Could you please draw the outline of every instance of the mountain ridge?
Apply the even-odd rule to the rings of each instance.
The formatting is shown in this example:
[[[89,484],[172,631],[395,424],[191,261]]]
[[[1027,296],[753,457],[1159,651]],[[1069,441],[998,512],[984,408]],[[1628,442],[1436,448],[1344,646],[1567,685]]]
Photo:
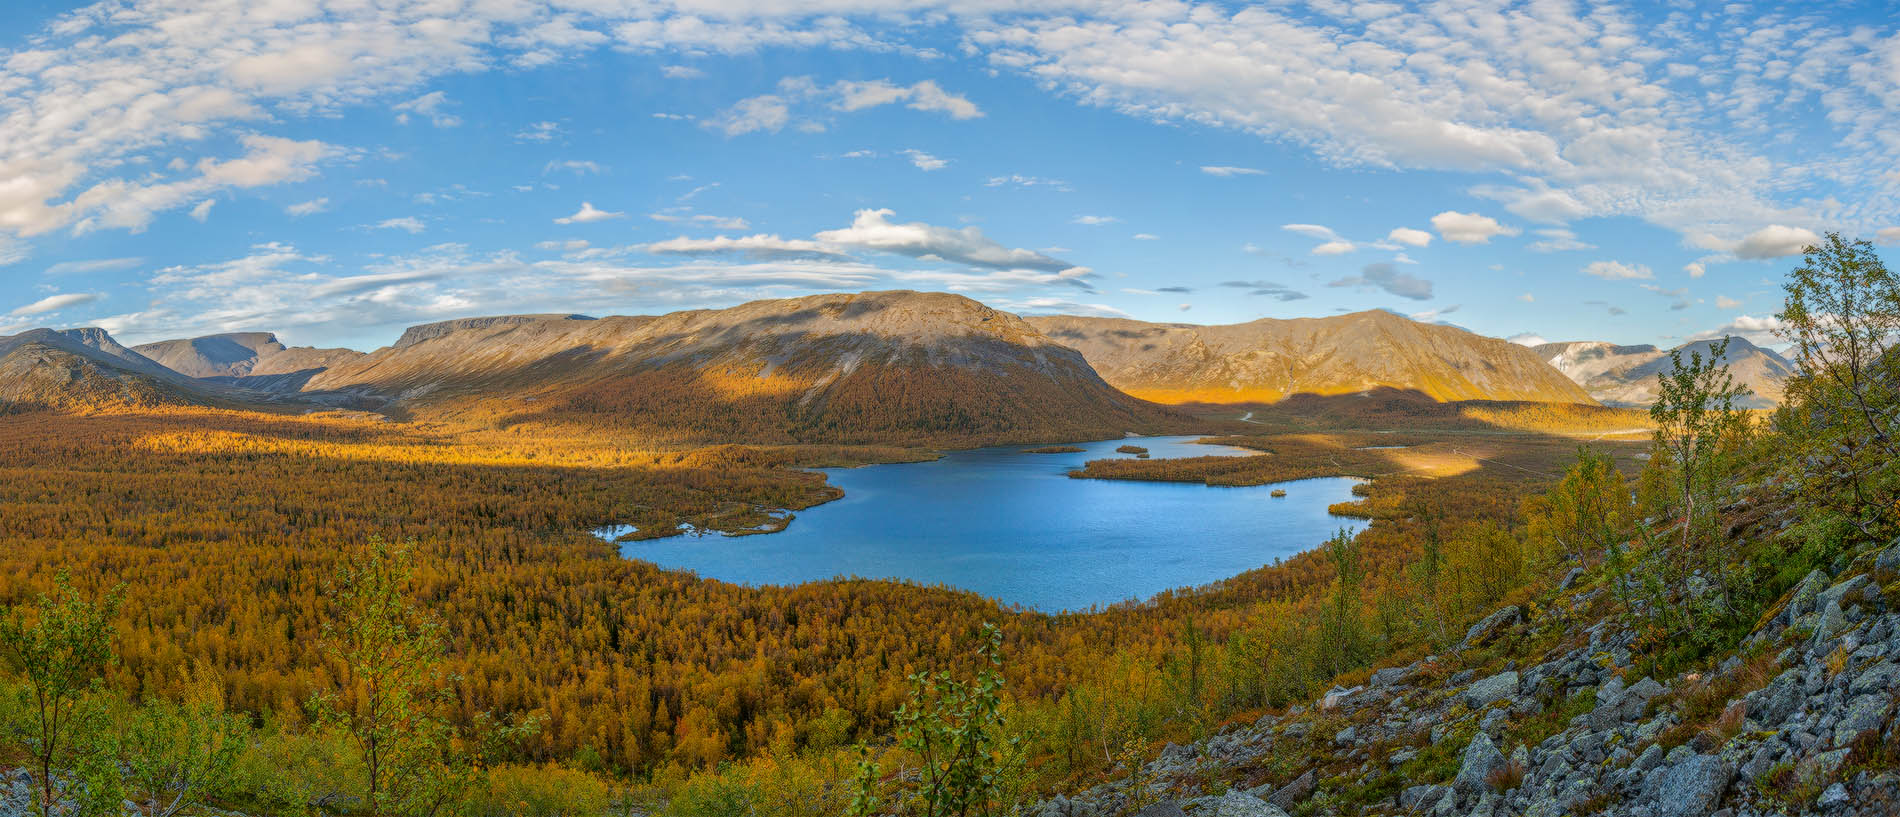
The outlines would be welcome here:
[[[1712,346],[1720,339],[1689,341],[1668,351],[1652,345],[1618,345],[1600,341],[1551,342],[1529,347],[1607,406],[1647,406],[1655,401],[1657,376],[1673,370],[1670,351],[1681,351],[1686,359],[1691,352],[1700,352],[1705,358],[1712,357]],[[1752,392],[1740,402],[1750,408],[1770,408],[1780,403],[1785,379],[1793,372],[1793,364],[1777,353],[1739,336],[1730,336],[1726,359],[1737,384]]]
[[[1072,316],[1031,317],[1028,321],[1054,338],[1075,345],[1110,383],[1133,395],[1164,403],[1271,403],[1299,394],[1333,395],[1365,392],[1382,387],[1416,391],[1440,401],[1507,400],[1595,404],[1585,391],[1520,346],[1455,327],[1417,322],[1382,309],[1337,316],[1286,319],[1264,318],[1239,324],[1205,325]]]

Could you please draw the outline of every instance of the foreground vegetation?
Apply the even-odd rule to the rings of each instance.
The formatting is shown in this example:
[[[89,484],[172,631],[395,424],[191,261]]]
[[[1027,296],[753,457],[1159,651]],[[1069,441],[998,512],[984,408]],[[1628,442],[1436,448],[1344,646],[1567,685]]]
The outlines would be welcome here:
[[[10,674],[0,708],[15,764],[55,769],[39,799],[83,813],[122,794],[156,816],[207,803],[266,813],[575,814],[639,808],[680,815],[1001,814],[1042,791],[1071,790],[1136,773],[1155,746],[1305,701],[1374,664],[1403,662],[1453,645],[1472,620],[1581,566],[1614,577],[1615,603],[1642,628],[1641,661],[1674,673],[1730,652],[1770,603],[1811,569],[1900,531],[1894,339],[1900,328],[1900,289],[1864,245],[1830,241],[1790,281],[1787,320],[1801,369],[1787,406],[1765,422],[1735,410],[1720,367],[1688,359],[1664,386],[1645,460],[1601,416],[1554,433],[1406,438],[1329,430],[1222,440],[1272,452],[1264,457],[1112,462],[1129,476],[1237,483],[1342,473],[1373,477],[1364,504],[1373,526],[1282,563],[1208,587],[1090,613],[1044,617],[943,589],[857,581],[747,590],[629,562],[580,531],[611,520],[658,528],[690,519],[742,527],[770,508],[802,508],[829,496],[821,479],[785,466],[851,456],[850,451],[744,447],[668,452],[531,430],[462,432],[334,417],[275,418],[216,411],[0,419],[0,594],[14,611],[1,635]],[[1798,506],[1801,523],[1780,537],[1745,540],[1730,535],[1762,494]]]

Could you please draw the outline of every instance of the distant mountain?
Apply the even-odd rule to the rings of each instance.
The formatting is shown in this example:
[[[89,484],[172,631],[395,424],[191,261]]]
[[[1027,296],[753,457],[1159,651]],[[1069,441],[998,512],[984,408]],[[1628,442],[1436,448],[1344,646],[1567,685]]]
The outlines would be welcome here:
[[[116,407],[151,407],[163,405],[205,405],[221,402],[223,396],[215,387],[194,382],[121,345],[102,329],[87,328],[63,330],[37,329],[0,339],[0,411],[43,409],[76,410]]]
[[[1420,323],[1380,309],[1330,317],[1282,320],[1266,319],[1231,325],[1158,324],[1124,319],[1061,316],[1028,318],[1029,323],[1056,341],[1075,347],[1112,385],[1137,397],[1163,403],[1221,403],[1274,402],[1298,394],[1339,395],[1386,388],[1419,392],[1437,400],[1511,400],[1594,404],[1586,392],[1524,347],[1450,326]]]
[[[1052,340],[1021,319],[960,296],[902,291],[828,295],[747,303],[733,308],[634,317],[524,316],[456,321],[411,329],[398,344],[317,373],[303,388],[380,398],[393,413],[504,424],[529,420],[615,426],[683,440],[853,442],[928,439],[1045,441],[1181,428],[1192,421],[1165,408],[1132,398],[1107,384],[1078,352]]]
[[[295,391],[314,374],[330,367],[362,357],[363,353],[348,349],[322,349],[307,347],[286,347],[270,332],[223,334],[143,344],[132,350],[171,370],[192,378],[207,379],[269,391]]]
[[[1673,369],[1669,353],[1651,345],[1623,346],[1594,341],[1540,344],[1531,350],[1590,392],[1592,396],[1607,405],[1648,406],[1656,400],[1658,376]],[[1743,402],[1750,407],[1765,408],[1777,405],[1783,396],[1783,381],[1793,370],[1792,364],[1773,350],[1763,348],[1741,337],[1731,337],[1725,358],[1737,384],[1749,388],[1753,395]],[[1694,351],[1710,357],[1715,340],[1702,340],[1676,347],[1686,359]]]

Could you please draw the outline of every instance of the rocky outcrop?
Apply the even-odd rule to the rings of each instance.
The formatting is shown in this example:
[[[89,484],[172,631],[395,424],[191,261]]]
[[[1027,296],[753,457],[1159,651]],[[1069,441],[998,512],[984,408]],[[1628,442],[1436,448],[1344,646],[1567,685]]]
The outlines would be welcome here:
[[[1900,813],[1900,726],[1895,723],[1900,678],[1900,593],[1900,541],[1856,560],[1835,576],[1817,570],[1797,586],[1715,670],[1662,679],[1637,670],[1633,630],[1615,615],[1591,620],[1605,587],[1557,591],[1547,603],[1499,610],[1472,627],[1466,643],[1556,643],[1533,654],[1505,655],[1475,649],[1372,671],[1366,686],[1329,694],[1333,706],[1292,709],[1168,753],[1141,770],[1190,817],[1218,814],[1206,789],[1223,785],[1286,810],[1320,814],[1413,814],[1437,817],[1551,817],[1587,813],[1624,817],[1758,817],[1789,814],[1867,817]],[[1117,784],[1106,784],[1032,809],[1036,817],[1115,817],[1125,794]],[[1298,772],[1261,783],[1257,779],[1268,758],[1307,758]],[[1340,802],[1367,802],[1363,809],[1340,810]]]

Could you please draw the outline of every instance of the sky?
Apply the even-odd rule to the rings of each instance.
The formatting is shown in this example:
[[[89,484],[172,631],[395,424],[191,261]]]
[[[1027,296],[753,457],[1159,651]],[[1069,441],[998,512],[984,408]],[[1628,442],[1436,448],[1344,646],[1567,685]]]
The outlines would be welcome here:
[[[275,331],[287,344],[377,348],[417,322],[506,313],[648,314],[815,293],[897,288],[952,291],[1016,313],[1098,315],[1210,324],[1383,309],[1505,338],[1672,344],[1729,332],[1772,343],[1781,278],[1825,231],[1900,245],[1900,12],[1883,2],[1771,4],[1505,2],[1257,3],[976,0],[114,0],[91,5],[11,0],[0,20],[0,336],[35,327],[103,326],[126,344],[231,331]]]

